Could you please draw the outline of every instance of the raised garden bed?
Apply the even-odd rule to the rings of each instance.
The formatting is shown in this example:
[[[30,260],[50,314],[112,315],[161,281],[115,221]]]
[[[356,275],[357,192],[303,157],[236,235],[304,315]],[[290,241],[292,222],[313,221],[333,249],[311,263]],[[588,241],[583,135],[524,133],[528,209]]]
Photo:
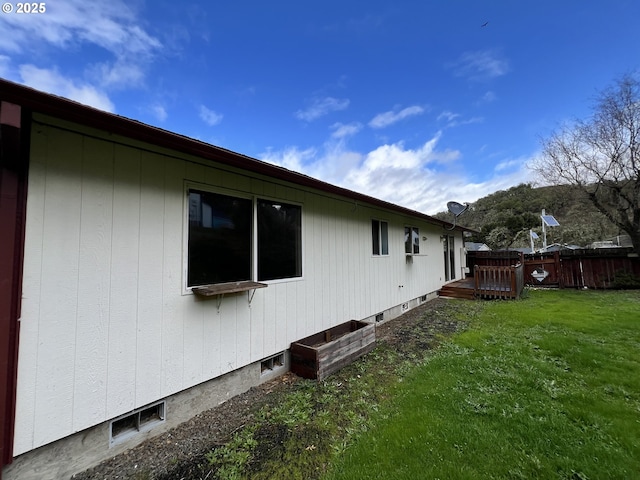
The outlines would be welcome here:
[[[375,324],[352,320],[305,338],[291,344],[290,350],[291,358],[291,371],[305,378],[322,380],[343,367],[351,363],[356,359],[372,350],[375,346]]]

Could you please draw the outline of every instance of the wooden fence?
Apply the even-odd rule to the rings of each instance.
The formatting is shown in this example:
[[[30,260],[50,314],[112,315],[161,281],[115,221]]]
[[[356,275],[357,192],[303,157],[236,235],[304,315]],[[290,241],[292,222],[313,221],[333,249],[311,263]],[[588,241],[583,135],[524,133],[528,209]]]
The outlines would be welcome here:
[[[501,266],[514,265],[520,261],[523,265],[523,272],[524,284],[532,286],[543,286],[563,288],[580,288],[605,289],[623,287],[628,284],[629,280],[640,280],[640,259],[633,253],[632,249],[618,248],[614,249],[572,250],[524,255],[515,251],[489,252],[467,252],[467,264],[472,272],[476,266]]]
[[[519,264],[514,266],[502,266],[476,265],[474,268],[474,293],[476,297],[495,299],[506,299],[519,298],[524,288],[524,264]]]

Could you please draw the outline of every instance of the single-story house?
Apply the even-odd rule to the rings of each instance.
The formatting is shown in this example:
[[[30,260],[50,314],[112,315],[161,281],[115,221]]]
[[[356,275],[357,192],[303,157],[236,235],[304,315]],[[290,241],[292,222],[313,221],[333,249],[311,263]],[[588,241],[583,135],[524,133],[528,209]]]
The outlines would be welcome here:
[[[65,479],[287,370],[290,343],[352,319],[369,322],[386,321],[436,296],[442,285],[461,277],[464,266],[463,229],[413,210],[349,190],[221,148],[0,79],[0,448],[3,479]]]

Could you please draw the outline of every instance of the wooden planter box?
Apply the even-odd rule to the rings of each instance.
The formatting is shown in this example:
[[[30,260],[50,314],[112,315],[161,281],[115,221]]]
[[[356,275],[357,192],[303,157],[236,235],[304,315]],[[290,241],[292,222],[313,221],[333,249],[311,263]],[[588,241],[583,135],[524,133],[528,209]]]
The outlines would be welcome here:
[[[291,344],[290,350],[291,358],[291,371],[302,377],[321,380],[363,355],[371,351],[375,346],[375,324],[352,320],[322,332],[317,333]]]

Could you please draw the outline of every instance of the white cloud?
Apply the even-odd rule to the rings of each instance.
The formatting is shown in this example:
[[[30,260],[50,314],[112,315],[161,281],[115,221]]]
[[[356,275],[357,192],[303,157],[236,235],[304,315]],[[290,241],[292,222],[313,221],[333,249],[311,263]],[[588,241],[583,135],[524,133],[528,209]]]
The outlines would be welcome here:
[[[88,74],[94,81],[106,88],[116,88],[135,87],[143,84],[145,73],[139,64],[132,63],[123,59],[119,59],[114,62],[106,62],[95,65],[89,69]]]
[[[0,50],[16,55],[28,56],[35,52],[42,57],[48,47],[58,50],[70,50],[74,55],[87,45],[100,47],[102,52],[92,52],[92,58],[97,59],[95,64],[85,66],[87,78],[94,84],[107,88],[139,87],[143,82],[146,68],[160,50],[161,42],[140,26],[136,13],[130,6],[131,2],[116,0],[105,2],[92,2],[80,0],[67,0],[46,5],[47,13],[35,15],[0,15],[0,24],[5,23],[4,27],[11,31],[11,35],[0,35]],[[112,58],[104,61],[98,59],[101,54],[106,58]]]
[[[3,55],[0,55],[0,77],[7,78],[11,77],[10,73],[11,69],[11,58],[7,56]]]
[[[437,118],[438,121],[444,120],[448,122],[450,122],[454,120],[460,116],[460,114],[458,114],[448,111],[443,111]]]
[[[205,105],[201,105],[199,109],[199,115],[202,120],[210,126],[214,126],[220,123],[223,119],[223,115],[209,109]]]
[[[166,120],[168,116],[166,110],[163,105],[157,104],[156,104],[151,106],[151,110],[156,119],[162,122]]]
[[[458,150],[440,150],[436,147],[443,134],[439,132],[416,149],[406,148],[403,143],[385,144],[365,153],[349,150],[343,139],[327,141],[322,150],[312,149],[301,150],[296,147],[289,147],[281,151],[269,151],[261,156],[264,160],[346,188],[429,214],[445,211],[447,201],[471,202],[489,194],[530,180],[530,171],[526,168],[527,160],[521,159],[510,164],[510,173],[506,168],[498,168],[493,176],[486,181],[476,182],[467,176],[457,163],[461,156]]]
[[[99,109],[110,112],[115,112],[115,107],[107,95],[91,85],[84,83],[78,83],[62,75],[56,70],[43,69],[28,64],[19,66],[19,72],[22,82],[36,89],[46,92],[62,96]]]
[[[476,103],[478,105],[486,104],[494,102],[497,98],[496,94],[495,93],[491,91],[487,91]]]
[[[337,99],[333,97],[326,97],[322,98],[317,98],[313,99],[310,106],[306,109],[295,112],[295,118],[309,122],[326,115],[334,111],[339,111],[344,110],[349,107],[350,101],[347,99]]]
[[[376,115],[369,123],[370,128],[383,128],[409,117],[422,114],[425,110],[422,106],[411,106],[398,111],[389,111]]]
[[[500,57],[498,52],[491,50],[480,50],[482,51],[468,52],[463,53],[457,61],[448,66],[453,69],[455,75],[461,77],[465,77],[471,80],[480,81],[491,79],[504,75],[509,72],[509,66],[508,61]]]
[[[355,122],[348,124],[343,124],[338,122],[334,124],[330,127],[333,131],[332,138],[339,139],[345,138],[353,136],[362,130],[362,124]]]
[[[63,48],[82,42],[88,42],[99,46],[119,56],[129,53],[139,55],[148,55],[161,46],[158,40],[143,30],[136,22],[135,12],[129,7],[130,3],[119,0],[113,0],[109,2],[92,2],[80,0],[67,0],[49,5],[46,13],[35,15],[3,15],[2,20],[11,26],[11,35],[0,36],[0,49],[13,52],[28,51],[43,42]]]

